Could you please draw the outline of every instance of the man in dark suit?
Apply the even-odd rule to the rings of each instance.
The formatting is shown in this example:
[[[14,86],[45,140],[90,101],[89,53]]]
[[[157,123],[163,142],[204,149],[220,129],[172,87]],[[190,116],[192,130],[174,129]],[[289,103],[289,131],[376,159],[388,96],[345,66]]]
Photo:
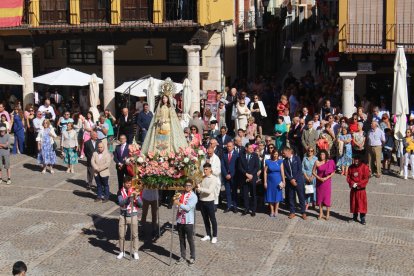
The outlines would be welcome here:
[[[239,156],[237,152],[234,149],[234,143],[230,141],[227,144],[227,150],[224,154],[221,164],[221,172],[225,188],[227,204],[227,209],[223,212],[226,213],[231,210],[235,213],[237,213],[237,182],[235,181]]]
[[[227,147],[228,142],[232,141],[232,137],[228,135],[227,134],[227,128],[226,126],[222,126],[220,129],[220,135],[218,135],[216,139],[217,139],[219,146],[224,149]]]
[[[305,197],[304,180],[301,161],[297,155],[293,155],[293,150],[290,148],[284,148],[283,153],[285,158],[283,162],[284,168],[284,172],[286,179],[286,190],[288,194],[289,202],[289,206],[290,210],[289,219],[293,219],[296,215],[295,214],[296,205],[295,207],[296,199],[296,195],[298,196],[302,217],[305,221],[307,219],[305,205]]]
[[[123,186],[124,178],[127,174],[126,163],[126,158],[127,160],[129,154],[129,150],[126,136],[122,134],[119,138],[120,144],[121,145],[116,146],[114,153],[113,152],[114,157],[114,161],[116,165],[117,174],[118,182],[118,187],[120,191]]]
[[[243,215],[248,215],[250,208],[250,197],[252,197],[251,216],[256,216],[257,201],[256,190],[257,175],[259,168],[259,158],[255,152],[254,154],[254,148],[252,144],[247,144],[245,154],[241,154],[239,158],[239,169],[241,180],[245,211],[244,209]]]
[[[96,131],[91,131],[91,139],[84,143],[84,153],[86,157],[87,161],[87,189],[90,190],[92,186],[92,182],[94,178],[94,170],[91,164],[91,162],[92,156],[94,152],[97,152],[97,146],[99,142],[97,138],[98,136]]]
[[[122,109],[122,114],[119,119],[118,123],[119,129],[119,135],[125,135],[127,139],[127,143],[130,144],[132,143],[134,135],[134,119],[131,113],[130,115],[127,107]]]

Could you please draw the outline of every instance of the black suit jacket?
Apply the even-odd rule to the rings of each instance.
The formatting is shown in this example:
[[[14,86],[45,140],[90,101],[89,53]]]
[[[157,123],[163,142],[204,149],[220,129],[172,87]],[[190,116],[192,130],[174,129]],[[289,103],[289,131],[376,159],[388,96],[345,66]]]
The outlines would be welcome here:
[[[134,119],[132,114],[128,114],[127,120],[125,122],[125,117],[123,114],[119,119],[119,132],[120,136],[122,134],[126,135],[135,133],[134,132]]]
[[[239,170],[241,175],[242,183],[251,184],[252,184],[256,185],[257,179],[257,173],[259,170],[259,165],[260,161],[258,156],[256,153],[252,153],[249,162],[247,159],[246,153],[239,155]],[[251,182],[246,183],[246,179],[247,179],[245,175],[246,173],[254,175],[253,176],[253,178]]]
[[[101,140],[96,140],[95,145],[95,147],[94,147],[91,139],[86,142],[85,141],[84,149],[84,153],[87,159],[87,165],[90,166],[91,166],[91,159],[94,152],[97,152],[97,145],[100,141]]]

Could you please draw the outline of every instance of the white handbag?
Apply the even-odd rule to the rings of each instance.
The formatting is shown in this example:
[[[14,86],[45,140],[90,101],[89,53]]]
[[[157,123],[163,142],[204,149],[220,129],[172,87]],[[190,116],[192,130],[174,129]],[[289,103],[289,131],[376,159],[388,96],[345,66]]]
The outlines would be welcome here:
[[[305,194],[313,194],[314,192],[314,187],[311,183],[310,185],[305,185]]]

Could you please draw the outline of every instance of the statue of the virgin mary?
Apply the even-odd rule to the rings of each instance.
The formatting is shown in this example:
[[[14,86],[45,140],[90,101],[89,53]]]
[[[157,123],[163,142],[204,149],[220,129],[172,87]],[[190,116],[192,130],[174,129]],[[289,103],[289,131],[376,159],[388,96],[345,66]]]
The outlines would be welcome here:
[[[156,153],[163,151],[170,152],[177,152],[181,148],[186,148],[188,145],[185,136],[174,107],[172,103],[173,94],[175,89],[174,83],[168,78],[160,85],[161,94],[161,98],[152,120],[142,147],[142,153],[146,154],[150,151]]]

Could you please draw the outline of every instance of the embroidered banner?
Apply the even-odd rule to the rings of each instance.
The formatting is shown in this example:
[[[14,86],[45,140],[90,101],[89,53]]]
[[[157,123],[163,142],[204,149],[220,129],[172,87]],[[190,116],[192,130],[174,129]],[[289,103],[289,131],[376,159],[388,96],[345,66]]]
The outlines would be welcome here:
[[[22,21],[23,11],[23,4],[24,0],[0,0],[0,27],[9,27],[20,26]]]

